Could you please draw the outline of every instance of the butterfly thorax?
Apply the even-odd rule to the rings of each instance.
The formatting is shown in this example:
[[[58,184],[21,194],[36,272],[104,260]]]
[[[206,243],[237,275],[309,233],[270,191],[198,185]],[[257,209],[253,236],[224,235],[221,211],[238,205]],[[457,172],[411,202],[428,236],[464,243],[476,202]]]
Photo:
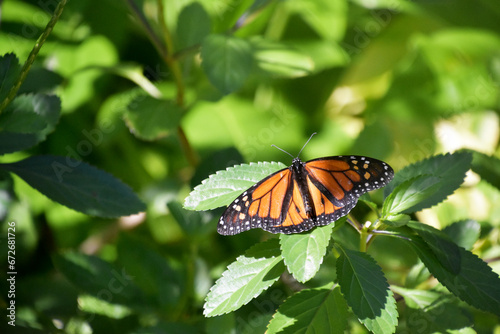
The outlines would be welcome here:
[[[293,185],[293,187],[298,187],[301,196],[304,203],[305,211],[309,217],[315,217],[314,207],[311,205],[312,201],[311,195],[308,189],[307,178],[307,173],[305,167],[306,163],[301,161],[299,157],[293,159],[291,167],[289,167],[292,173],[292,179],[296,181]]]

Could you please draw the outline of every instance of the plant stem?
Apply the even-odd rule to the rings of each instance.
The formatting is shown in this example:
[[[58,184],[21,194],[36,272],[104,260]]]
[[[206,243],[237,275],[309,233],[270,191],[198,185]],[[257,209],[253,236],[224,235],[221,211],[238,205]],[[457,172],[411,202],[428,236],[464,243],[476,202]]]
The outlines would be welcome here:
[[[62,13],[65,6],[68,0],[61,0],[55,10],[50,20],[42,33],[35,44],[22,68],[18,79],[14,86],[10,90],[7,96],[0,105],[0,115],[6,107],[15,97],[19,89],[26,78],[31,66],[34,62],[37,55],[50,34]]]
[[[140,9],[138,8],[133,0],[126,0],[129,6],[132,11],[139,20],[142,26],[145,30],[147,35],[157,50],[160,55],[164,58],[167,52],[165,47],[162,43],[149,24],[146,18]]]
[[[179,62],[176,57],[173,40],[165,21],[163,4],[162,0],[157,0],[158,8],[158,19],[166,46],[166,52],[164,56],[164,60],[171,72],[177,89],[176,98],[176,103],[179,107],[184,108],[185,89],[182,72],[179,65]],[[178,135],[187,159],[191,166],[196,166],[198,162],[197,155],[191,146],[185,133],[182,127],[178,125]]]

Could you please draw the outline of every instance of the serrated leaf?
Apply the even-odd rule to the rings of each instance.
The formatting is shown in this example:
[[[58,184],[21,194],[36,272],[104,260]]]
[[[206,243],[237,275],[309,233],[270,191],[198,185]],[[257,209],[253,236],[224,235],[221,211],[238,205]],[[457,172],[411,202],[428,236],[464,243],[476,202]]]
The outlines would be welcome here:
[[[210,34],[211,28],[211,24],[210,17],[200,3],[194,2],[184,7],[179,15],[177,23],[176,35],[180,50],[194,45],[200,44],[205,37]]]
[[[435,187],[439,186],[439,190],[431,194],[410,209],[414,212],[418,211],[422,209],[431,207],[441,202],[454,192],[462,183],[466,173],[469,169],[471,165],[472,155],[467,152],[458,152],[451,154],[434,156],[428,159],[412,164],[397,172],[392,182],[387,185],[384,189],[384,193],[386,197],[403,183],[410,179],[425,175],[433,176],[439,178],[439,180]]]
[[[452,273],[458,273],[460,269],[460,252],[458,246],[450,240],[448,238],[443,232],[425,224],[413,221],[407,224],[413,231],[417,232],[420,237],[425,241],[434,253],[436,257],[444,267]]]
[[[60,99],[56,96],[51,96],[40,94],[30,94],[16,97],[7,107],[0,116],[0,154],[10,153],[29,148],[46,139],[46,136],[54,130],[59,119],[61,107]]]
[[[433,195],[440,189],[441,185],[440,178],[428,175],[421,175],[402,183],[396,187],[384,201],[382,213],[383,216],[401,213],[410,213],[416,211],[414,208],[419,208],[421,202]]]
[[[459,221],[445,227],[442,231],[452,240],[458,245],[465,248],[469,250],[473,248],[474,243],[478,240],[480,235],[481,225],[477,221],[473,220],[462,220],[464,221]]]
[[[279,249],[279,244],[277,239],[272,239],[256,245],[251,248],[243,255],[237,258],[236,261],[229,265],[227,269],[217,281],[208,294],[204,306],[204,315],[208,317],[224,314],[235,310],[246,304],[272,285],[278,279],[285,269]]]
[[[319,269],[328,246],[333,228],[335,224],[331,224],[321,227],[317,227],[309,232],[305,233],[289,234],[280,234],[280,242],[283,258],[289,272],[293,275],[296,280],[303,283],[313,278]]]
[[[343,333],[347,325],[348,309],[347,303],[341,293],[338,284],[334,289],[330,285],[325,287],[300,291],[289,298],[280,306],[270,322],[266,333],[270,334],[277,333],[302,333],[306,334],[321,333],[330,334]]]
[[[257,163],[243,164],[228,168],[223,171],[219,171],[203,181],[200,185],[196,186],[185,200],[184,207],[191,210],[207,210],[214,209],[218,207],[228,205],[239,195],[254,184],[270,174],[286,167],[284,164],[275,162],[259,162]]]
[[[17,79],[21,69],[19,62],[15,54],[11,53],[0,56],[0,105],[4,100]]]
[[[133,282],[133,278],[123,268],[119,269],[107,262],[95,256],[86,255],[81,253],[66,253],[61,255],[56,255],[53,260],[56,268],[74,285],[80,290],[85,292],[97,298],[118,304],[130,307],[143,307],[145,300],[141,292]]]
[[[117,217],[130,215],[145,210],[145,206],[138,198],[129,187],[111,175],[81,161],[72,160],[68,157],[52,156],[34,156],[14,163],[0,164],[2,170],[15,173],[31,186],[51,199],[72,209],[90,215],[105,217]]]
[[[244,83],[251,72],[253,67],[253,51],[250,45],[247,41],[234,36],[217,34],[213,34],[206,37],[203,42],[201,50],[202,66],[211,83],[224,94],[228,94],[240,88]]]
[[[182,117],[182,109],[173,102],[168,100],[154,98],[150,96],[140,96],[135,98],[128,106],[124,117],[129,128],[138,137],[147,140],[155,140],[166,136],[174,130],[176,130]]]
[[[473,152],[472,170],[476,173],[480,175],[480,177],[498,189],[500,189],[500,159],[493,156],[488,156],[482,153],[478,152]]]
[[[365,326],[369,330],[375,333],[393,333],[397,325],[397,319],[398,315],[396,307],[396,303],[392,293],[381,269],[372,257],[365,253],[360,252],[339,247],[341,253],[336,265],[341,290],[348,304],[352,309],[354,313]]]
[[[456,304],[456,298],[451,295],[438,291],[424,290],[408,289],[396,286],[392,286],[392,290],[403,297],[408,308],[406,310],[406,319],[419,319],[419,321],[409,321],[406,325],[411,332],[421,332],[425,327],[425,332],[430,333],[447,333],[453,329],[460,329],[472,325],[471,321]]]
[[[438,281],[446,287],[453,294],[469,304],[479,309],[498,315],[500,315],[500,278],[487,264],[475,255],[461,247],[458,247],[460,252],[460,268],[457,274],[452,273],[443,267],[441,263],[426,242],[423,241],[420,236],[410,236],[412,242],[410,244],[425,265]]]

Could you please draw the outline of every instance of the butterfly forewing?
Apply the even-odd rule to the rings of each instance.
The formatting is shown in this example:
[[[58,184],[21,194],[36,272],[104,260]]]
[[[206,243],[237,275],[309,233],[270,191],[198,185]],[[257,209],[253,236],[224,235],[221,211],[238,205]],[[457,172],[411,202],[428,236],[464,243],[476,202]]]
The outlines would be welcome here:
[[[298,159],[294,160],[292,166],[270,175],[251,187],[231,203],[222,216],[218,225],[218,232],[223,235],[233,235],[254,228],[261,228],[272,233],[282,233],[286,234],[297,233],[309,230],[314,227],[326,225],[348,214],[351,209],[355,206],[359,197],[368,191],[383,187],[392,180],[394,173],[391,167],[382,161],[362,156],[337,156],[315,159],[304,163]]]

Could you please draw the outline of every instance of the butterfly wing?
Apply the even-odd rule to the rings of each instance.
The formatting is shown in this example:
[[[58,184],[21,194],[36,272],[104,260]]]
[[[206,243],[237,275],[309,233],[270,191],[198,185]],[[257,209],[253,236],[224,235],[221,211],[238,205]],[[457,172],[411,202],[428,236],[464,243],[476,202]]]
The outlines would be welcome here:
[[[326,225],[347,214],[356,204],[359,197],[368,191],[382,187],[392,180],[393,174],[392,168],[384,162],[374,159],[358,156],[339,156],[322,158],[311,160],[304,164],[299,159],[290,167],[274,173],[252,186],[231,203],[221,217],[218,224],[218,232],[223,235],[234,235],[253,228],[261,228],[272,233],[282,233],[286,234],[297,233],[309,230],[314,227]]]
[[[283,219],[283,208],[288,207],[293,195],[293,186],[292,173],[289,167],[274,173],[260,181],[248,189],[239,196],[230,204],[221,217],[218,224],[218,233],[224,235],[234,235],[253,228],[260,228],[273,233],[281,232],[274,227],[281,226]]]
[[[335,156],[310,160],[305,164],[305,168],[307,176],[307,183],[314,209],[315,215],[315,225],[320,226],[326,225],[348,214],[356,204],[359,197],[365,193],[382,187],[388,184],[392,179],[394,175],[393,169],[387,164],[379,160],[361,156]]]

